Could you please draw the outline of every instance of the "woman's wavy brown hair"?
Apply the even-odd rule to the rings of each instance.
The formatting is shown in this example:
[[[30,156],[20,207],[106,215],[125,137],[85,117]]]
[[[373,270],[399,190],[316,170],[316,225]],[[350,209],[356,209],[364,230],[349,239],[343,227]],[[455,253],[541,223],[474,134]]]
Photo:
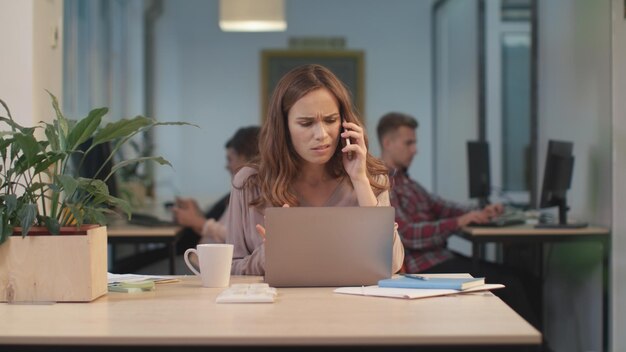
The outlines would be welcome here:
[[[289,111],[298,100],[307,94],[318,89],[327,89],[335,98],[339,106],[339,112],[343,120],[363,126],[353,106],[349,91],[339,79],[328,69],[319,65],[312,64],[298,67],[285,74],[277,84],[270,101],[266,118],[261,128],[259,139],[259,160],[252,165],[258,172],[249,178],[244,187],[259,187],[260,193],[259,198],[252,200],[250,205],[260,208],[271,206],[280,206],[287,204],[294,206],[298,205],[297,198],[290,187],[301,169],[302,160],[295,150],[289,132],[287,119]],[[382,162],[374,157],[368,152],[366,158],[367,177],[376,196],[389,188],[385,178],[377,176],[387,175],[387,169]],[[335,177],[339,177],[347,175],[342,163],[341,143],[338,143],[334,154],[326,166],[329,173]],[[368,146],[368,138],[364,128],[364,135],[365,145]]]

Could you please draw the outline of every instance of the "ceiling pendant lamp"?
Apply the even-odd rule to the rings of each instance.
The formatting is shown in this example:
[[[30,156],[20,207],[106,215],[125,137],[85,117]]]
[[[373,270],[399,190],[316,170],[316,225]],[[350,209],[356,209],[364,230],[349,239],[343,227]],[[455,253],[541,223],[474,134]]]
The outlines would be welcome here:
[[[219,12],[220,16],[219,23],[220,29],[227,32],[231,31],[236,32],[258,32],[285,31],[287,27],[285,16],[285,5],[284,0],[220,0],[220,7]]]

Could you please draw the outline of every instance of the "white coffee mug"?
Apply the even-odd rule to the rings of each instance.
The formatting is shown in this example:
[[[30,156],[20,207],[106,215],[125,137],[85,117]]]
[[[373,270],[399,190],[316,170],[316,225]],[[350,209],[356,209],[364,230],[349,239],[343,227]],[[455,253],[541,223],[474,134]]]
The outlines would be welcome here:
[[[183,256],[185,262],[192,272],[201,277],[202,287],[228,287],[229,283],[233,251],[233,244],[201,244],[194,248],[190,248],[186,250]],[[198,257],[199,271],[189,262],[189,255],[194,252]]]

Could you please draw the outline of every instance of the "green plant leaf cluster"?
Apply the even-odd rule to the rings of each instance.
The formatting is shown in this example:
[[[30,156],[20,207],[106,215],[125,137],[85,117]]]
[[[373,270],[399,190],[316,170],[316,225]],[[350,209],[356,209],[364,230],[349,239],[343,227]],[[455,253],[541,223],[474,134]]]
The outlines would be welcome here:
[[[36,127],[24,127],[15,122],[6,103],[0,99],[7,116],[0,116],[0,245],[8,238],[16,227],[21,227],[24,237],[33,226],[44,226],[53,234],[58,234],[62,226],[80,226],[84,224],[105,224],[107,213],[114,213],[114,209],[120,209],[130,217],[130,207],[127,201],[111,195],[105,182],[119,170],[129,165],[151,161],[171,166],[170,162],[159,156],[144,156],[118,162],[107,175],[102,175],[104,163],[93,179],[78,177],[77,171],[93,149],[102,143],[111,143],[113,148],[105,163],[109,162],[120,148],[138,134],[162,125],[189,125],[181,122],[158,122],[153,119],[141,116],[103,124],[103,118],[108,112],[107,108],[95,108],[84,118],[78,121],[67,119],[60,110],[57,98],[48,91],[56,117],[51,123],[41,122]],[[38,140],[35,136],[36,129],[43,129],[45,140]],[[90,140],[90,146],[84,151],[78,147]],[[77,156],[80,162],[72,168],[71,161]]]

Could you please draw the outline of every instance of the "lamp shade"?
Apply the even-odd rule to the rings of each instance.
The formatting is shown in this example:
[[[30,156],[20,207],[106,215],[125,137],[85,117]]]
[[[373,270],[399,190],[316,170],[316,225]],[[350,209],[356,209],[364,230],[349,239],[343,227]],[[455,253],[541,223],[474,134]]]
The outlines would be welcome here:
[[[275,31],[286,31],[287,25],[285,18],[285,7],[284,0],[220,0],[220,14],[219,25],[222,31],[258,32]]]

